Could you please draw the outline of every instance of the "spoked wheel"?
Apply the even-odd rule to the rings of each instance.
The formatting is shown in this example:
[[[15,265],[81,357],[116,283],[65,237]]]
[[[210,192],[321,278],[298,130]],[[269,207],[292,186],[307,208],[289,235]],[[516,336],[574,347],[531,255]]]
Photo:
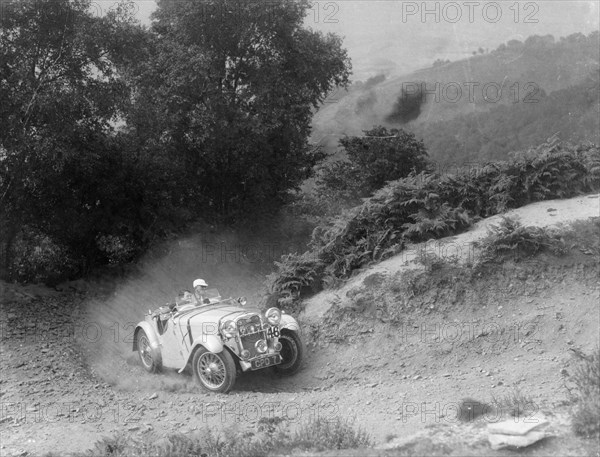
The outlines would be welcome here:
[[[138,352],[140,360],[146,371],[153,373],[158,373],[161,369],[161,364],[155,358],[153,354],[149,339],[145,331],[140,329],[137,335],[137,344]]]
[[[279,337],[279,341],[282,346],[280,353],[282,359],[282,363],[274,367],[277,372],[283,375],[289,375],[295,373],[300,367],[303,357],[303,348],[301,340],[297,333],[292,331],[283,331]]]
[[[206,389],[213,392],[227,393],[233,386],[236,378],[236,367],[232,357],[226,349],[219,353],[215,353],[209,352],[205,347],[200,347],[195,353],[193,359],[193,371],[195,379]]]

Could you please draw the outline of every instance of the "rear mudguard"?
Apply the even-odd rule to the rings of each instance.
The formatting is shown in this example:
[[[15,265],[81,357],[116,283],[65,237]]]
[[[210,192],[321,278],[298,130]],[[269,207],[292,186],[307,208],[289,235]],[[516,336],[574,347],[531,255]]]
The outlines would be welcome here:
[[[160,348],[160,344],[155,330],[151,324],[147,321],[143,321],[138,324],[134,332],[133,345],[133,352],[138,350],[137,340],[137,336],[140,330],[143,330],[146,334],[150,342],[150,346],[152,351],[152,358],[162,367],[162,356]]]

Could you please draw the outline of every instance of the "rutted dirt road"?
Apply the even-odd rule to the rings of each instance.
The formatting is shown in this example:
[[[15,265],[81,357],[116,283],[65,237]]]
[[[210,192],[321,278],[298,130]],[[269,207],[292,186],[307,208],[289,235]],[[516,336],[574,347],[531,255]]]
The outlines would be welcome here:
[[[353,306],[332,306],[322,322],[304,320],[308,353],[302,371],[287,379],[266,371],[242,375],[230,395],[204,394],[189,376],[170,372],[152,376],[143,371],[135,353],[129,352],[130,322],[91,318],[89,304],[112,300],[113,290],[85,294],[75,289],[59,292],[40,287],[19,287],[2,283],[1,338],[0,455],[42,454],[51,451],[65,453],[90,449],[99,438],[123,431],[154,440],[173,432],[187,433],[204,427],[253,429],[260,418],[277,416],[294,422],[339,416],[353,418],[374,437],[379,447],[408,445],[418,437],[429,437],[461,455],[503,455],[489,450],[484,420],[466,423],[456,420],[456,404],[465,396],[488,402],[520,392],[534,404],[534,411],[547,417],[557,438],[545,441],[529,455],[581,455],[593,453],[597,443],[575,440],[568,428],[568,378],[574,364],[572,348],[590,352],[598,343],[597,315],[600,292],[597,261],[583,254],[571,254],[564,259],[512,266],[483,278],[458,297],[456,285],[440,272],[432,277],[429,290],[407,301],[413,304],[402,311],[407,319],[392,323],[355,299]],[[403,276],[362,277],[344,297],[380,296],[403,290]]]

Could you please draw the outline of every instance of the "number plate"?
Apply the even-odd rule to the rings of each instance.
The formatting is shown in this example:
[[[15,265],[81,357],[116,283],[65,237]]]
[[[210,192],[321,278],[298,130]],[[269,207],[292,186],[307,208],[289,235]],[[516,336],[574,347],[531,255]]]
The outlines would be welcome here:
[[[251,363],[251,370],[255,370],[279,364],[281,363],[281,355],[276,354],[265,357],[262,357],[258,359],[253,360]]]
[[[279,328],[275,326],[272,326],[267,329],[267,337],[270,338],[279,338],[280,335]]]

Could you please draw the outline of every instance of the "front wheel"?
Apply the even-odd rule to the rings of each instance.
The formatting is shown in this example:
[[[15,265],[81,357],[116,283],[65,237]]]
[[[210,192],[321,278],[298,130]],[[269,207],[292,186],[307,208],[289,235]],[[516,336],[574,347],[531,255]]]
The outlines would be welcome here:
[[[282,359],[282,363],[275,366],[275,371],[283,375],[290,375],[298,371],[302,362],[304,352],[301,340],[299,336],[296,332],[283,330],[279,338],[282,348],[280,352]]]
[[[194,354],[192,366],[195,379],[200,385],[208,391],[226,393],[233,387],[236,377],[236,367],[233,358],[225,348],[219,353],[213,353],[209,351],[204,347],[200,347]]]
[[[144,330],[140,329],[137,334],[137,345],[138,353],[140,360],[146,371],[152,373],[156,373],[161,371],[161,364],[154,355],[150,344],[150,340]]]

